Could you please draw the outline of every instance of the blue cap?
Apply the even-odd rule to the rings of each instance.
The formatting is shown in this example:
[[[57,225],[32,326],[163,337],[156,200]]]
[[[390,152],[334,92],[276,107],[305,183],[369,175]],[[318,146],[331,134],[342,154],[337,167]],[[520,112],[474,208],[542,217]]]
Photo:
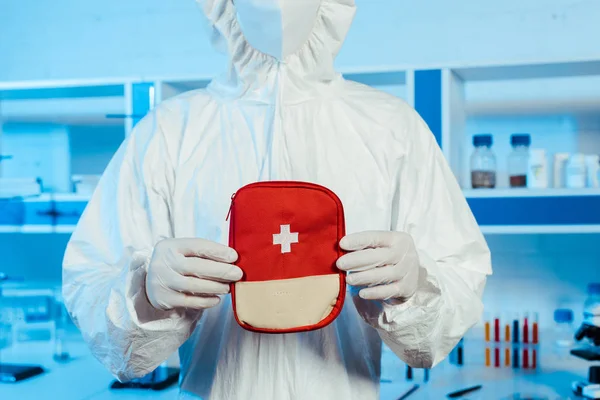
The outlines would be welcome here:
[[[515,134],[511,135],[511,145],[514,146],[520,145],[529,146],[531,143],[531,138],[529,134],[521,133],[517,133],[519,134]]]
[[[567,322],[573,322],[573,311],[570,309],[556,309],[554,312],[554,321],[558,323]]]
[[[480,146],[484,146],[491,147],[493,142],[491,134],[478,134],[473,136],[473,145],[476,147]]]
[[[596,295],[600,294],[600,283],[589,283],[587,289],[588,294],[593,295],[591,294]]]

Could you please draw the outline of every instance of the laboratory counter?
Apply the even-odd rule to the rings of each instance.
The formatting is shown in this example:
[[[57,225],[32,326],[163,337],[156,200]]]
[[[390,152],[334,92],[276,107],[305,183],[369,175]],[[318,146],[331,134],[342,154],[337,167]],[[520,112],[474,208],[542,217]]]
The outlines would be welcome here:
[[[584,361],[573,358],[556,363],[554,368],[545,368],[541,370],[526,372],[520,371],[516,372],[509,368],[486,368],[478,365],[457,367],[446,362],[432,370],[429,382],[424,382],[421,371],[415,371],[414,381],[406,381],[404,375],[405,367],[396,360],[391,359],[394,355],[389,352],[384,352],[383,364],[391,362],[398,365],[397,369],[386,373],[386,380],[381,387],[381,400],[395,400],[401,398],[403,394],[416,384],[420,387],[406,398],[410,400],[423,400],[444,399],[451,392],[481,384],[481,389],[470,393],[460,398],[473,400],[478,399],[509,399],[530,398],[552,400],[574,398],[570,388],[572,381],[585,379],[589,364]],[[2,351],[2,363],[37,364],[43,366],[47,373],[18,383],[0,383],[0,399],[5,400],[55,399],[70,400],[115,400],[150,399],[177,400],[178,390],[176,385],[162,391],[131,389],[112,390],[108,388],[113,378],[93,357],[83,342],[71,343],[69,349],[72,359],[65,363],[55,362],[52,357],[52,348],[47,341],[18,343]],[[519,392],[521,397],[513,396]]]

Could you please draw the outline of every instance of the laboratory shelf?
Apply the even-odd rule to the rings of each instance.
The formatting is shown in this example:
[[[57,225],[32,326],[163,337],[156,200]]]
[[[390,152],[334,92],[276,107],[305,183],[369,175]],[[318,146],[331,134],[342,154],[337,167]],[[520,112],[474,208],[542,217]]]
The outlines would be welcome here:
[[[0,225],[0,234],[43,234],[48,233],[65,234],[69,234],[74,232],[76,225],[49,225],[5,225],[7,226]]]
[[[39,196],[22,199],[4,200],[0,205],[2,209],[0,216],[0,233],[72,233],[89,200],[89,196],[76,194],[43,194]]]
[[[501,235],[544,234],[600,234],[600,225],[480,225],[481,232],[486,235]]]
[[[484,234],[551,234],[600,233],[600,190],[596,189],[569,190],[563,189],[532,190],[528,189],[493,189],[491,190],[466,190],[464,193],[470,207]],[[68,234],[73,232],[80,216],[87,205],[88,197],[76,195],[43,195],[37,198],[27,199],[21,202],[14,202],[22,208],[14,207],[13,210],[21,210],[23,215],[19,216],[20,224],[12,224],[0,219],[0,233],[53,233]]]
[[[414,101],[413,96],[414,89],[413,84],[413,72],[404,70],[391,68],[393,69],[354,70],[340,71],[345,79],[370,86],[404,99],[412,105]],[[154,82],[156,101],[157,104],[163,101],[189,91],[206,88],[211,81],[211,78],[203,77],[186,77],[182,78],[166,78],[158,79]]]
[[[464,82],[465,100],[465,110],[469,116],[482,115],[488,116],[495,115],[550,115],[558,113],[587,114],[596,112],[600,103],[600,71],[598,76],[580,76],[553,78],[540,78],[528,80],[514,79],[503,81],[468,81]]]
[[[27,202],[47,202],[51,201],[58,202],[84,202],[86,203],[90,200],[91,196],[87,194],[71,193],[43,193],[41,195],[24,199]]]
[[[199,77],[195,78],[171,79],[159,80],[154,83],[155,91],[155,98],[157,104],[163,101],[189,91],[206,88],[211,80],[207,78],[202,78]]]
[[[534,190],[528,189],[492,189],[490,190],[470,190],[464,191],[465,196],[477,221],[485,233],[511,234],[532,233],[600,233],[600,189],[583,189],[579,190],[561,189]]]
[[[385,92],[392,95],[404,99],[409,105],[414,105],[414,71],[396,70],[391,70],[354,71],[341,72],[345,79],[369,86]]]
[[[491,133],[494,137],[493,150],[498,161],[497,181],[508,182],[506,159],[510,150],[510,134],[517,132],[531,133],[534,148],[547,148],[548,169],[552,172],[552,154],[558,152],[574,152],[595,153],[599,147],[597,138],[598,128],[594,118],[600,110],[600,61],[590,61],[520,65],[463,67],[442,69],[442,124],[441,147],[452,169],[463,187],[470,186],[469,156],[472,150],[471,137],[478,132]],[[600,189],[514,189],[464,190],[464,194],[484,234],[535,234],[600,233]]]
[[[87,84],[83,82],[78,86],[61,84],[57,82],[55,87],[45,86],[36,88],[28,87],[0,86],[0,117],[4,123],[52,123],[66,125],[76,125],[89,124],[102,125],[107,124],[111,125],[122,124],[122,120],[107,117],[107,115],[121,115],[126,113],[126,84]]]
[[[559,77],[599,75],[600,71],[600,60],[574,60],[576,61],[556,62],[533,62],[528,64],[512,65],[504,65],[500,64],[496,65],[470,66],[463,66],[451,69],[464,80],[475,81],[517,79],[531,79]]]
[[[467,199],[476,198],[487,198],[540,197],[568,197],[591,196],[598,196],[600,199],[600,189],[596,188],[573,189],[553,188],[544,189],[510,188],[499,188],[495,189],[473,189],[463,190],[463,194]]]
[[[340,71],[345,78],[383,90],[402,98],[417,108],[435,135],[452,169],[463,187],[469,187],[469,157],[471,150],[470,138],[474,133],[492,131],[498,164],[497,181],[501,184],[507,181],[505,161],[509,147],[509,135],[515,132],[531,132],[534,146],[546,148],[550,159],[554,152],[600,152],[600,60],[572,60],[563,62],[536,60],[518,65],[493,64],[481,65],[414,66],[408,65],[361,68]],[[149,79],[136,78],[33,82],[0,82],[0,121],[6,123],[17,122],[54,122],[68,125],[123,124],[125,137],[131,130],[132,126],[157,103],[187,91],[204,88],[210,83],[211,76],[154,76]],[[600,189],[547,189],[541,190],[495,189],[491,190],[465,190],[464,194],[483,231],[491,234],[600,232]],[[42,197],[19,202],[0,200],[0,232],[72,232],[88,200],[84,198],[54,196]]]
[[[531,136],[532,148],[545,149],[547,154],[547,164],[551,177],[553,153],[575,153],[600,154],[600,77],[600,60],[576,60],[561,62],[535,62],[519,65],[492,65],[458,66],[441,69],[441,80],[442,102],[440,144],[444,154],[462,187],[470,187],[470,171],[469,158],[472,151],[472,136],[479,133],[492,133],[494,143],[492,148],[497,158],[497,182],[503,183],[508,182],[507,169],[507,157],[511,150],[510,137],[512,133],[527,133]],[[572,197],[573,193],[547,191],[538,195],[533,193],[505,192],[494,191],[494,194],[467,192],[467,197]],[[580,196],[591,196],[593,192],[580,192]]]
[[[76,225],[23,225],[21,228],[20,233],[52,233],[69,234],[74,232]]]
[[[22,226],[18,225],[0,225],[0,233],[22,233]]]

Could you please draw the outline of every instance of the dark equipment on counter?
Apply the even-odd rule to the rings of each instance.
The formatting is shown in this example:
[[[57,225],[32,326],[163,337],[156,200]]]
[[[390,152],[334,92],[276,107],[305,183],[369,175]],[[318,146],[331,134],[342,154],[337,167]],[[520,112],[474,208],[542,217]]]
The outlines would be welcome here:
[[[40,366],[19,365],[7,364],[0,364],[0,382],[5,383],[14,383],[39,375],[45,372]]]
[[[593,342],[594,346],[600,346],[600,327],[586,323],[583,323],[581,327],[577,331],[575,335],[575,340],[580,341],[586,338]]]
[[[461,339],[457,345],[450,354],[450,363],[454,365],[461,366],[465,365],[464,364],[464,339],[465,338]]]
[[[447,395],[448,398],[458,398],[464,396],[464,395],[481,389],[483,385],[478,385],[470,387],[467,388],[452,392],[448,394]]]
[[[600,348],[590,347],[588,348],[579,348],[571,350],[570,353],[574,356],[584,359],[588,361],[600,361]]]
[[[589,370],[589,375],[588,379],[590,383],[595,384],[600,384],[600,366],[591,366]]]
[[[164,366],[160,366],[151,373],[141,378],[126,382],[115,381],[111,384],[110,389],[139,389],[159,391],[167,388],[178,382],[180,370],[177,368],[172,368]]]
[[[414,384],[410,389],[400,396],[397,400],[405,400],[417,390],[418,390],[420,386],[418,384]]]
[[[600,315],[600,304],[596,301],[585,305],[584,312],[584,321],[576,333],[574,338],[578,341],[587,340],[583,347],[571,350],[572,355],[591,362],[600,360],[600,326],[598,326],[598,322]],[[573,382],[572,386],[573,392],[577,395],[593,399],[600,399],[600,390],[597,385],[600,384],[600,366],[591,366],[589,369],[589,378],[588,382]]]

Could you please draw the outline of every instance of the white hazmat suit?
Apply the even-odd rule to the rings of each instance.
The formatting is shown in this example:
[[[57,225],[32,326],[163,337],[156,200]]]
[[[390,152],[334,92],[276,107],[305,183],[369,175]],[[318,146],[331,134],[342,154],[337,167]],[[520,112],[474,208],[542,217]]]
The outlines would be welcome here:
[[[190,92],[161,103],[135,127],[108,167],[67,248],[64,263],[64,295],[67,307],[95,356],[122,381],[148,373],[179,349],[182,368],[181,397],[217,400],[292,400],[337,399],[374,400],[378,398],[382,339],[399,357],[415,367],[430,367],[443,359],[482,313],[481,293],[491,269],[489,251],[467,204],[429,129],[412,108],[397,98],[343,78],[334,71],[333,62],[355,13],[354,0],[200,0],[212,30],[212,40],[230,54],[229,70],[206,89]],[[337,321],[321,330],[299,334],[271,335],[251,333],[240,328],[233,318],[229,296],[225,295],[219,304],[203,311],[178,308],[159,310],[151,305],[144,286],[156,243],[169,238],[197,238],[228,244],[227,215],[232,194],[243,185],[260,180],[297,180],[317,183],[332,189],[344,203],[347,232],[380,231],[404,232],[414,241],[416,270],[414,294],[405,302],[363,299],[352,290]]]

